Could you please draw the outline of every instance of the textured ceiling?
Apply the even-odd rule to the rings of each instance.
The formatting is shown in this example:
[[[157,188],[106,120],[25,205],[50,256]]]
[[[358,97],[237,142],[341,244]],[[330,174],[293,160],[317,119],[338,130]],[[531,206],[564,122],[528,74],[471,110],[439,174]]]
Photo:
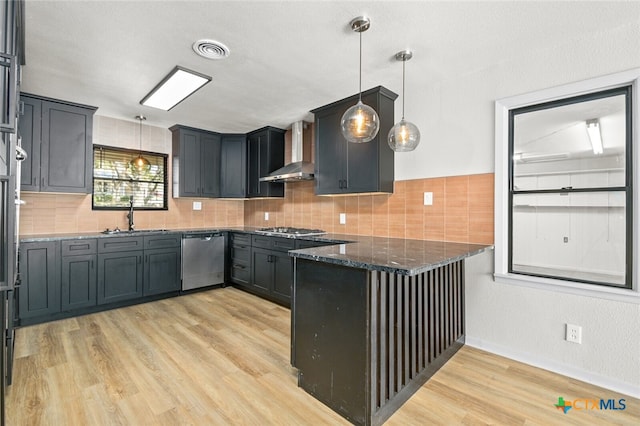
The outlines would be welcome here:
[[[613,8],[609,2],[521,2],[277,1],[29,1],[26,5],[26,65],[23,75],[23,91],[98,106],[98,114],[135,121],[134,115],[145,114],[150,125],[168,127],[176,123],[223,132],[245,132],[267,125],[286,128],[294,121],[310,117],[309,110],[356,93],[358,89],[358,35],[349,29],[349,20],[363,13],[371,18],[371,29],[363,34],[363,90],[381,84],[401,95],[402,66],[392,58],[397,51],[407,48],[414,50],[414,57],[407,65],[407,116],[419,109],[420,101],[428,87],[538,49],[547,49],[557,43],[618,26],[638,24],[639,2],[618,3]],[[169,112],[141,106],[139,102],[176,64],[214,77],[212,82]],[[196,55],[191,48],[193,42],[202,38],[218,40],[230,48],[231,56],[224,60],[207,60]]]

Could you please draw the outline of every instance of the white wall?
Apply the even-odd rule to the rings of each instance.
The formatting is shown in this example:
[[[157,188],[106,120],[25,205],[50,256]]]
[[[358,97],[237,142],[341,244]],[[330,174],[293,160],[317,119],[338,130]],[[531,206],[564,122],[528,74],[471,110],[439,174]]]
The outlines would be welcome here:
[[[640,305],[529,288],[493,281],[493,250],[480,255],[467,259],[465,263],[466,330],[467,344],[533,365],[636,397],[640,397]],[[582,325],[582,344],[571,343],[564,340],[566,323]]]
[[[494,172],[494,100],[633,68],[640,67],[640,22],[634,24],[592,34],[586,38],[563,40],[545,50],[505,52],[504,61],[466,75],[454,75],[445,81],[436,81],[419,93],[407,93],[407,111],[413,111],[408,118],[419,126],[422,136],[421,144],[413,154],[396,154],[396,180]],[[468,260],[467,297],[466,302],[468,343],[568,375],[584,379],[640,397],[640,305],[498,283],[492,280],[493,262],[491,254]],[[583,345],[572,344],[564,341],[564,324],[568,322],[583,326]]]
[[[402,180],[494,172],[494,100],[634,68],[640,67],[640,21],[636,24],[612,29],[607,32],[599,32],[582,39],[559,40],[557,44],[541,51],[505,51],[504,60],[488,68],[464,75],[450,75],[447,80],[421,82],[408,87],[406,102],[407,118],[418,126],[421,132],[421,143],[414,152],[396,154],[395,175],[396,180]],[[401,118],[400,108],[395,108],[396,122]],[[606,7],[616,7],[612,4]]]

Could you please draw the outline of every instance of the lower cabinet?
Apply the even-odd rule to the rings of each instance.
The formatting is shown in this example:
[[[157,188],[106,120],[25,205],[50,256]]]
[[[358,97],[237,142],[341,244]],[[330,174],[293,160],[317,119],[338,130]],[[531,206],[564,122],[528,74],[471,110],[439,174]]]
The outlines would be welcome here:
[[[143,295],[145,296],[165,293],[180,290],[180,278],[181,250],[179,246],[171,248],[144,250],[145,259],[144,270]]]
[[[66,311],[95,306],[97,302],[97,276],[96,272],[97,262],[97,239],[82,239],[80,240],[64,240],[60,242],[62,258],[61,267],[61,310]]]
[[[54,314],[60,312],[61,307],[60,296],[60,276],[59,272],[60,246],[58,241],[51,241],[47,242],[41,242],[25,243],[20,245],[20,262],[19,267],[21,284],[18,290],[18,306],[20,319],[26,319]]]
[[[137,251],[121,252],[98,254],[98,287],[97,304],[104,304],[142,297],[142,291],[143,267],[142,263],[143,251]]]
[[[179,291],[180,287],[181,253],[180,245],[181,233],[138,237],[118,236],[95,239],[77,239],[21,243],[19,266],[21,281],[17,294],[17,323],[22,326],[104,309],[104,305],[116,303],[120,306],[148,297]]]
[[[242,286],[249,287],[251,282],[251,235],[243,233],[235,233],[231,232],[229,238],[229,263],[228,267],[229,275],[228,279],[232,283]]]
[[[229,256],[229,281],[257,295],[290,307],[293,282],[293,260],[288,254],[289,250],[335,244],[335,242],[327,241],[316,241],[295,239],[262,235],[239,233],[230,233]]]
[[[97,254],[88,254],[90,255],[68,256],[62,256],[61,295],[61,308],[63,311],[88,307],[95,306],[97,301],[96,297],[97,293],[97,276],[96,272]]]
[[[293,282],[293,265],[292,260],[288,255],[288,250],[295,249],[295,240],[286,238],[252,235],[252,242],[251,257],[252,263],[251,268],[251,283],[254,291],[265,295],[269,298],[289,306],[291,301],[291,289]]]

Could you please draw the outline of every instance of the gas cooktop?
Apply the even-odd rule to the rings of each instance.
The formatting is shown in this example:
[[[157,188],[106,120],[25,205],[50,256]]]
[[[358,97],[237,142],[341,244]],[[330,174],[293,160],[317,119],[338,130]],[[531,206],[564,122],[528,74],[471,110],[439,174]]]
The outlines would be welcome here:
[[[263,228],[256,230],[256,232],[266,234],[280,235],[289,236],[308,236],[321,235],[326,234],[326,231],[318,229],[295,228],[293,227],[273,227],[269,228]]]

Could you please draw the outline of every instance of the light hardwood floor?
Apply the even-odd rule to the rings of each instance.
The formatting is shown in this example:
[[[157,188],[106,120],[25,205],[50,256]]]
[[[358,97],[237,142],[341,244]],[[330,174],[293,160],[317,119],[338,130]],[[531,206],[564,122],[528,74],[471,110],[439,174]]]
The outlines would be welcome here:
[[[7,395],[7,425],[14,425],[337,425],[349,423],[297,387],[295,370],[289,365],[290,311],[233,288],[223,288],[75,318],[22,328],[17,331],[14,378]],[[640,400],[629,397],[468,347],[464,347],[388,421],[388,425],[498,424],[502,425],[599,424],[640,425]],[[572,410],[565,414],[553,407],[560,395],[569,400],[580,398],[626,398],[626,411]]]

